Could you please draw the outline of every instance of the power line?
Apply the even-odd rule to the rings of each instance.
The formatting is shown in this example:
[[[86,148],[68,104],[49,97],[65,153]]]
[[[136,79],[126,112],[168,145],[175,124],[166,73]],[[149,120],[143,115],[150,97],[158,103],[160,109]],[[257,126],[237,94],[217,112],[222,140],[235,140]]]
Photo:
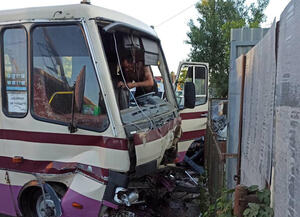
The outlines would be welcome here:
[[[177,13],[165,20],[157,25],[153,26],[155,27],[157,27],[161,26],[166,23],[178,16],[189,9],[195,5],[198,1],[195,3],[194,3],[188,7]]]

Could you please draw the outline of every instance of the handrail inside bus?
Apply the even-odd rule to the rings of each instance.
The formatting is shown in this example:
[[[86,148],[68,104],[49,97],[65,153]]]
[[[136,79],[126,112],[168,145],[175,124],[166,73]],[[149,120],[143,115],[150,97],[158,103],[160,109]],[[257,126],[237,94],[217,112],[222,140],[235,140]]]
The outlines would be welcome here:
[[[72,94],[75,92],[73,91],[57,91],[59,92],[55,92],[51,97],[48,103],[48,104],[52,104],[51,103],[56,95]]]

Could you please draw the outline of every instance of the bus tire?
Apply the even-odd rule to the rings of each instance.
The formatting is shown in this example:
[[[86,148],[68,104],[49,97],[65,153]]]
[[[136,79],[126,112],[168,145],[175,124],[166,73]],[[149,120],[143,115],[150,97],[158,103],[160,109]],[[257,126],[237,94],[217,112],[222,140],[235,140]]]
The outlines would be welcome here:
[[[36,210],[36,206],[38,199],[42,194],[42,192],[41,188],[37,186],[32,186],[34,187],[30,187],[23,191],[19,201],[20,205],[20,209],[23,215],[23,217],[38,217],[37,211]]]
[[[39,211],[43,200],[43,196],[42,189],[38,186],[33,186],[26,188],[22,193],[19,199],[20,209],[23,215],[23,217],[43,217],[42,213]],[[57,183],[49,183],[53,189],[54,189],[57,194],[59,198],[62,198],[67,189],[63,184]],[[53,217],[56,217],[54,216],[56,215],[52,214]],[[49,200],[51,204],[51,200],[49,199]],[[51,216],[50,214],[49,217]]]

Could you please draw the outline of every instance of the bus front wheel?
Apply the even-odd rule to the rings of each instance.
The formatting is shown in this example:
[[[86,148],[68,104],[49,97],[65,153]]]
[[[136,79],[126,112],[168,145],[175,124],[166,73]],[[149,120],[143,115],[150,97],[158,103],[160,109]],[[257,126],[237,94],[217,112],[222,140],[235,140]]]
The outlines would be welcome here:
[[[56,212],[55,205],[54,201],[50,198],[49,194],[45,193],[45,195],[43,195],[42,189],[38,186],[32,186],[34,187],[27,188],[22,194],[20,198],[20,208],[24,217],[54,217],[56,216]],[[65,187],[58,185],[50,185],[53,187],[59,198],[62,198],[66,190]]]

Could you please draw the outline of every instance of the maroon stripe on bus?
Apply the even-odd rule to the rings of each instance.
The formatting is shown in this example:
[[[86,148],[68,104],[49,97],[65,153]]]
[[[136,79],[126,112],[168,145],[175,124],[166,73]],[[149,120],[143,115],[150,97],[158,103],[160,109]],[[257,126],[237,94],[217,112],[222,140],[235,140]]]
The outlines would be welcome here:
[[[205,116],[203,117],[203,115],[205,115],[209,112],[205,111],[203,112],[196,112],[184,113],[180,113],[180,118],[181,116],[182,120],[197,119],[202,118],[206,118]]]
[[[36,173],[53,174],[62,174],[70,172],[75,172],[73,171],[78,170],[100,181],[105,182],[104,178],[109,176],[108,175],[108,169],[104,169],[99,167],[84,165],[86,164],[75,163],[71,162],[69,163],[65,162],[47,161],[36,161],[32,160],[24,159],[19,163],[15,163],[13,162],[13,158],[9,157],[0,156],[0,168],[1,168],[18,172]],[[88,170],[92,168],[92,171]]]
[[[181,119],[179,118],[173,119],[175,120],[170,121],[161,127],[147,132],[145,133],[138,133],[134,135],[134,144],[136,145],[140,145],[144,143],[144,141],[147,142],[151,142],[160,139],[165,136],[166,136],[169,131],[174,129],[175,127],[181,123]]]
[[[180,139],[180,142],[184,141],[191,140],[198,138],[202,136],[205,136],[206,133],[206,129],[202,130],[198,130],[194,131],[184,132],[183,133]]]
[[[43,143],[49,143],[69,145],[90,146],[95,146],[107,148],[111,149],[124,150],[128,150],[128,143],[126,139],[98,136],[79,135],[71,134],[66,134],[50,133],[38,132],[24,131],[12,130],[0,129],[0,139],[10,140],[14,140],[30,142]]]

